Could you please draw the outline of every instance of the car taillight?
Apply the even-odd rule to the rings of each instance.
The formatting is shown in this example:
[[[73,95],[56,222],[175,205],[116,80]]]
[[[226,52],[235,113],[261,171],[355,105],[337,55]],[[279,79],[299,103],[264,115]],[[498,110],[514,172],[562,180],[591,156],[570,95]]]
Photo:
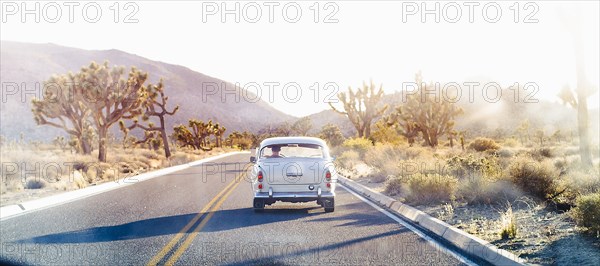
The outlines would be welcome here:
[[[326,186],[327,188],[331,188],[331,173],[328,169],[325,174],[326,184]]]
[[[258,184],[258,189],[262,189],[263,187],[263,185],[262,184]]]
[[[263,175],[262,171],[259,171],[257,177],[259,182],[262,182],[263,180]]]

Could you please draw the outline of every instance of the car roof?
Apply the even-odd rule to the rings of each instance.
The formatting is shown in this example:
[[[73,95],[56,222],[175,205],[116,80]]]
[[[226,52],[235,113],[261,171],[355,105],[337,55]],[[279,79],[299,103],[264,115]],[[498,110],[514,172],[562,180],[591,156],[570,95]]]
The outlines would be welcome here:
[[[262,147],[277,144],[286,144],[290,143],[305,144],[314,144],[319,145],[325,147],[327,147],[326,143],[322,139],[313,137],[274,137],[272,138],[268,138],[262,141],[260,145],[260,147]]]

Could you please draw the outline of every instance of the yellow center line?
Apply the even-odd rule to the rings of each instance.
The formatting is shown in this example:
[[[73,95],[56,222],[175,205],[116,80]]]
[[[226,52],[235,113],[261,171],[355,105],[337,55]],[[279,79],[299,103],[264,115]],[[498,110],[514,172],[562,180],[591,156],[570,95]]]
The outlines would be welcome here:
[[[216,210],[218,210],[227,198],[235,189],[243,181],[240,181],[227,192],[213,207],[207,215],[201,222],[194,230],[179,247],[166,263],[165,265],[174,265],[182,254],[184,253],[198,234],[202,229],[208,222],[214,214]]]
[[[207,212],[210,207],[224,194],[235,184],[239,184],[240,183],[235,181],[240,177],[241,173],[229,184],[213,198],[211,200],[188,224],[175,235],[172,240],[166,244],[147,264],[149,266],[153,266],[158,264],[164,257],[179,241],[194,224],[200,219],[203,214]]]

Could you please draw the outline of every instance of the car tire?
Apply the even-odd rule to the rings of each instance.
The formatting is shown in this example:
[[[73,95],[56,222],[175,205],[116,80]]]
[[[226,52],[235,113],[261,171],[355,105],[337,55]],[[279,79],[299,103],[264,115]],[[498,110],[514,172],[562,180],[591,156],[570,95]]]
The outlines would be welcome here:
[[[330,198],[332,199],[326,199],[322,201],[322,204],[324,207],[325,212],[334,212],[335,208],[335,202],[334,198]]]
[[[265,201],[262,199],[257,199],[255,198],[253,202],[253,207],[255,212],[262,212],[264,210],[265,206]]]

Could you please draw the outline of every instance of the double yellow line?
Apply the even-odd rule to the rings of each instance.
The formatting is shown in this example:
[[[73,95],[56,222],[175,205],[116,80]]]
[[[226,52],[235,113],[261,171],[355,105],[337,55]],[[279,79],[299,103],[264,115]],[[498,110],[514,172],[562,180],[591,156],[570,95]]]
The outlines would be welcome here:
[[[170,240],[147,264],[149,266],[153,266],[158,264],[175,246],[188,233],[187,237],[183,242],[166,262],[165,265],[174,265],[179,258],[187,249],[201,230],[208,222],[214,214],[214,212],[218,210],[227,198],[235,189],[242,182],[240,177],[244,174],[243,173],[238,176],[212,199],[193,219]],[[189,234],[188,231],[208,210],[208,213],[200,223],[199,225],[195,227]]]

